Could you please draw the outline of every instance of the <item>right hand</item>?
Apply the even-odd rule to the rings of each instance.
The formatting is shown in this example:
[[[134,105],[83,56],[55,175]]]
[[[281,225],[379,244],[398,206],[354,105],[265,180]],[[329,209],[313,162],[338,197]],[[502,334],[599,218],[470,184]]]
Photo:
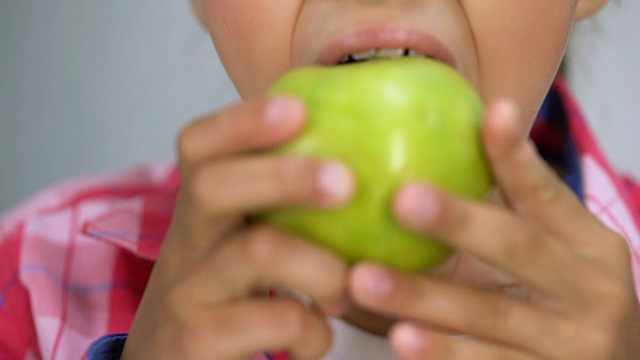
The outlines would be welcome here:
[[[181,186],[173,219],[157,262],[134,320],[123,354],[123,359],[245,359],[260,351],[287,350],[293,358],[318,358],[330,348],[331,332],[326,319],[339,314],[346,305],[347,265],[336,255],[275,228],[260,224],[249,224],[246,219],[251,214],[270,208],[295,205],[319,207],[335,207],[345,203],[353,191],[353,180],[349,172],[336,162],[288,155],[259,152],[290,140],[302,130],[305,116],[304,106],[298,100],[276,98],[248,100],[191,123],[181,133],[178,144]],[[261,295],[274,286],[294,289],[310,296],[314,305],[309,309],[295,299],[280,297],[269,299]]]

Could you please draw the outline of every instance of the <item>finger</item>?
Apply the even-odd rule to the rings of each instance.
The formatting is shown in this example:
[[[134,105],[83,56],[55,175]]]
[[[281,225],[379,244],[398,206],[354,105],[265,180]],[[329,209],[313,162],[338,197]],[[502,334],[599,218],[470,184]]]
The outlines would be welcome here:
[[[577,248],[589,239],[597,239],[603,237],[605,229],[589,212],[574,193],[547,163],[542,160],[532,142],[523,134],[515,105],[507,100],[498,103],[489,111],[484,124],[484,135],[486,151],[491,164],[495,179],[502,194],[513,208],[520,213],[532,219]]]
[[[353,177],[348,169],[336,161],[315,159],[286,155],[258,155],[230,161],[223,161],[202,167],[194,175],[189,192],[192,201],[206,217],[252,212],[268,208],[289,205],[324,206],[336,206],[345,202],[351,195],[355,186]]]
[[[349,288],[353,301],[362,307],[397,318],[410,319],[435,326],[452,332],[466,334],[493,342],[528,351],[538,351],[544,353],[554,353],[572,331],[563,331],[570,328],[557,313],[541,309],[524,300],[498,292],[490,291],[464,286],[419,275],[412,275],[390,270],[371,264],[358,264],[352,271],[349,282]]]
[[[220,303],[246,296],[258,290],[276,287],[295,290],[307,295],[312,299],[315,306],[327,314],[338,315],[344,310],[346,302],[347,286],[347,265],[343,260],[332,253],[307,242],[296,238],[283,231],[268,226],[257,226],[245,232],[237,234],[235,238],[229,239],[213,252],[182,286],[174,294],[177,299],[187,296],[208,303]]]
[[[512,360],[541,360],[542,358],[519,350],[508,347],[486,342],[466,336],[453,336],[430,329],[421,328],[413,324],[404,322],[396,325],[391,329],[389,337],[392,348],[402,359],[411,360],[420,360],[424,359],[435,360],[465,360],[469,359],[480,360],[493,360],[497,359]]]
[[[243,152],[270,147],[279,144],[297,134],[303,127],[305,112],[303,104],[296,99],[284,97],[277,97],[269,99],[252,99],[233,105],[211,116],[207,116],[192,123],[183,129],[179,137],[177,146],[180,162],[183,166],[192,166],[203,161],[227,156]]]
[[[307,309],[296,301],[289,299],[253,299],[239,301],[209,310],[206,314],[200,313],[197,325],[191,327],[188,333],[180,339],[172,339],[172,341],[180,340],[180,345],[186,353],[194,354],[194,358],[209,359],[247,359],[260,352],[274,352],[286,350],[293,359],[311,359],[319,358],[331,348],[331,331],[324,317]]]
[[[400,190],[395,202],[395,213],[402,224],[419,233],[434,237],[458,249],[469,253],[534,287],[552,294],[576,294],[575,280],[587,266],[578,260],[567,245],[548,236],[537,227],[496,205],[474,202],[433,188],[423,184],[411,184]]]

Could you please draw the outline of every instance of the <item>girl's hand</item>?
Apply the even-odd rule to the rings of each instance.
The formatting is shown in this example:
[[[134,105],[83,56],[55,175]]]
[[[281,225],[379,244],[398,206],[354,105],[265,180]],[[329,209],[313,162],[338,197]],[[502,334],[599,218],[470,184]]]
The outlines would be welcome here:
[[[331,342],[330,329],[326,321],[326,314],[336,315],[342,310],[346,295],[347,268],[345,263],[333,254],[267,226],[247,224],[246,215],[267,208],[286,205],[326,207],[338,206],[349,198],[353,186],[351,176],[340,164],[290,156],[260,154],[257,150],[269,148],[289,140],[303,128],[304,108],[297,100],[281,99],[252,99],[194,122],[182,131],[178,145],[181,187],[173,220],[126,343],[123,359],[246,359],[257,352],[271,350],[288,350],[294,358],[316,358],[328,350]],[[309,309],[296,300],[284,298],[266,299],[266,291],[274,286],[296,289],[313,298],[314,307]]]
[[[436,236],[462,253],[447,266],[452,272],[441,271],[430,275],[412,275],[391,271],[372,264],[359,264],[351,274],[350,291],[357,304],[368,309],[401,319],[391,330],[389,336],[394,350],[404,359],[522,359],[587,360],[640,358],[640,319],[628,248],[625,240],[598,221],[540,158],[518,124],[516,111],[509,102],[499,102],[491,108],[485,121],[484,135],[485,147],[503,204],[472,202],[422,184],[410,184],[400,192],[395,204],[397,217],[408,227],[422,233]]]

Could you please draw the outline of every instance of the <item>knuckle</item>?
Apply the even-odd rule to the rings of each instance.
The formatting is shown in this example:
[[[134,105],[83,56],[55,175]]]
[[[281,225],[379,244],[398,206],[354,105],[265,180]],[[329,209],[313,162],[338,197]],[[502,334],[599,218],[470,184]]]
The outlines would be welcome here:
[[[198,131],[196,128],[196,122],[192,122],[181,129],[177,137],[176,144],[176,151],[179,159],[181,163],[188,165],[194,162],[197,157],[197,148],[195,145],[194,137]]]
[[[535,202],[540,203],[552,204],[563,200],[563,192],[559,181],[553,173],[551,169],[538,175],[537,178],[527,183],[524,190],[523,194],[529,194],[530,198]]]

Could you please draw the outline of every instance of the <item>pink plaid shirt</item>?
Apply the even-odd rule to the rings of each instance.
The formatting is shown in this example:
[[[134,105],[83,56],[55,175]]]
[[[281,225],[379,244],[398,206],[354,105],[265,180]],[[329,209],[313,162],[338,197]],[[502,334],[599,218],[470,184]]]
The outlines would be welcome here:
[[[3,255],[0,264],[0,360],[19,359],[80,359],[91,343],[106,333],[127,333],[170,221],[179,185],[179,176],[173,163],[156,163],[138,167],[113,175],[86,178],[63,183],[39,194],[4,215],[0,221],[0,251]],[[633,259],[635,282],[640,285],[640,188],[627,179],[616,174],[601,153],[562,83],[556,83],[556,88],[562,97],[567,110],[571,136],[578,147],[584,190],[584,200],[589,209],[605,223],[628,239]]]

